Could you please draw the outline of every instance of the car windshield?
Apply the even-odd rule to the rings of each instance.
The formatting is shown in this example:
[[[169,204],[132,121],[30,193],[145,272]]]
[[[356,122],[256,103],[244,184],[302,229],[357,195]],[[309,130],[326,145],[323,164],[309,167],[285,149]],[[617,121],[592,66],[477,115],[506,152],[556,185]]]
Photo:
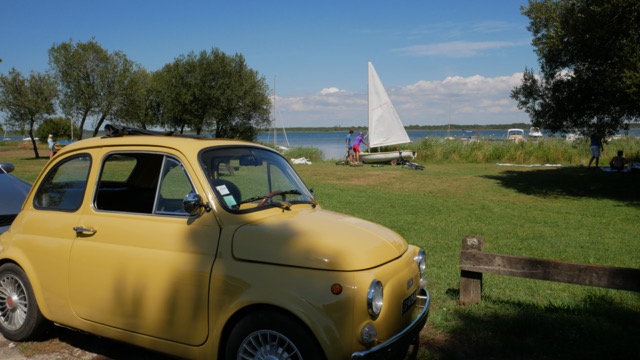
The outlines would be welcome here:
[[[280,155],[271,151],[254,147],[218,147],[205,150],[200,154],[200,163],[218,200],[227,210],[234,212],[257,211],[275,206],[288,209],[295,204],[316,204],[311,193],[287,161]]]

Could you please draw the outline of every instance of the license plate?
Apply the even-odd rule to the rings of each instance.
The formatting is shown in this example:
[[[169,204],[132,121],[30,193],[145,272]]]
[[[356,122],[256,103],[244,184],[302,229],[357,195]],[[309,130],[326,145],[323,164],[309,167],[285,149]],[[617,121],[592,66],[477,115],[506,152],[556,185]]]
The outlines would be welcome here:
[[[402,301],[402,314],[406,313],[409,309],[410,310],[417,300],[417,290],[414,290],[414,292]]]

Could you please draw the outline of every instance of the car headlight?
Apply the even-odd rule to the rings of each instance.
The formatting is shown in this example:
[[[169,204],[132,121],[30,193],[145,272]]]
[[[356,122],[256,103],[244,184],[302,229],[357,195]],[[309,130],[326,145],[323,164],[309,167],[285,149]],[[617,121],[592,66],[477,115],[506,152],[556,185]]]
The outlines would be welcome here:
[[[380,280],[373,280],[368,291],[367,300],[367,308],[370,315],[371,315],[372,319],[376,319],[380,313],[383,305],[383,286]]]
[[[414,259],[418,267],[421,279],[422,278],[423,278],[425,274],[426,268],[426,252],[422,249],[420,249],[417,256]]]

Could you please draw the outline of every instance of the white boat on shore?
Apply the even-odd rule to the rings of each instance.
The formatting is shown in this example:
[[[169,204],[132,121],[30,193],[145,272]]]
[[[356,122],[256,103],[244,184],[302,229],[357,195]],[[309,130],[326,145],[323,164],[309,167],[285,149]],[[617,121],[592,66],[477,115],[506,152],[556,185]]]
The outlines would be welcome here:
[[[507,139],[508,141],[512,141],[516,143],[520,143],[520,142],[524,141],[524,129],[514,128],[512,129],[508,129],[507,134]]]
[[[359,155],[361,161],[366,164],[383,163],[393,163],[399,161],[406,161],[415,159],[416,155],[415,151],[398,149],[397,151],[378,152],[371,152],[372,149],[381,147],[405,144],[411,141],[390,99],[371,62],[368,62],[368,104],[369,108],[368,133],[369,152],[364,152]]]
[[[532,140],[536,141],[544,137],[541,131],[538,127],[531,127],[529,131],[528,138],[530,138]]]
[[[395,164],[400,159],[407,161],[415,159],[416,155],[416,152],[411,150],[401,150],[397,151],[379,152],[361,153],[360,158],[362,162],[366,164],[385,163],[390,163]]]

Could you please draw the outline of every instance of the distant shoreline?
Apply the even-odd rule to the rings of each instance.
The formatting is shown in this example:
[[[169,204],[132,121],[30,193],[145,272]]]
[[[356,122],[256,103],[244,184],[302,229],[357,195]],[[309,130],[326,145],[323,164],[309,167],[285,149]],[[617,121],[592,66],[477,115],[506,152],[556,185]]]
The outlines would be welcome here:
[[[468,125],[457,125],[453,124],[449,125],[415,125],[405,126],[406,131],[419,130],[435,131],[452,130],[507,130],[513,128],[518,128],[528,130],[533,126],[531,124],[521,123],[513,123],[511,124],[500,124],[480,125],[476,124]],[[283,129],[287,132],[345,132],[351,129],[355,131],[366,131],[368,126],[334,126],[332,127],[286,127]],[[630,124],[630,129],[640,129],[640,124]],[[273,131],[273,128],[260,131],[264,133]],[[277,128],[276,131],[282,131],[282,128]]]
[[[529,129],[532,124],[518,123],[514,123],[512,124],[503,124],[481,125],[476,124],[470,125],[413,125],[405,126],[406,131],[417,130],[436,130],[440,131],[445,130],[505,130],[515,128]],[[353,129],[354,131],[367,130],[367,126],[333,126],[331,127],[285,127],[284,131],[291,132],[344,132]],[[281,131],[281,128],[277,128],[276,131]],[[263,132],[273,131],[268,129]]]

